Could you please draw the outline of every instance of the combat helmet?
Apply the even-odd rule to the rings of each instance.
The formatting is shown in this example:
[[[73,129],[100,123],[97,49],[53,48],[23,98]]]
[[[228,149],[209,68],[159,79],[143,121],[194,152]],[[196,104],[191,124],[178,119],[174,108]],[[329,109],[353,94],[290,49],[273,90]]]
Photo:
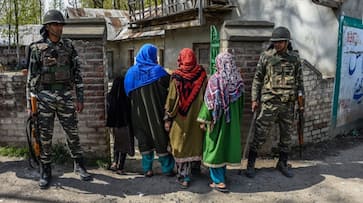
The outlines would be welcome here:
[[[60,11],[53,9],[48,11],[47,11],[43,17],[43,25],[50,24],[50,23],[54,23],[65,24],[65,20],[63,15]]]
[[[291,40],[291,38],[290,31],[285,27],[278,27],[273,30],[272,35],[270,41],[274,42],[275,41],[283,41],[287,40],[285,41]]]

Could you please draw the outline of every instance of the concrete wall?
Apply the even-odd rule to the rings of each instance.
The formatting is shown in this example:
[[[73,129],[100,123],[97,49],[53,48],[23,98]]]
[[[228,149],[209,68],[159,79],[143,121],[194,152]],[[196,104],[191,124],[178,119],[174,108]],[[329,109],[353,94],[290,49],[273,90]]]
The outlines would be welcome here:
[[[103,40],[73,40],[74,44],[80,57],[84,84],[84,92],[85,96],[84,107],[84,111],[78,115],[79,123],[79,133],[82,147],[85,152],[85,156],[107,156],[109,153],[109,140],[105,130],[105,96],[107,89],[107,82],[105,78],[104,51]],[[0,145],[4,146],[8,145],[13,146],[26,146],[25,123],[27,116],[26,112],[25,91],[26,76],[24,76],[19,73],[2,73],[0,76],[0,95],[2,99],[0,101]],[[64,143],[65,139],[65,134],[57,119],[54,131],[53,143]]]
[[[155,45],[160,49],[164,49],[164,38],[159,36],[156,37],[152,38],[148,38],[133,40],[129,40],[118,42],[117,44],[119,48],[119,52],[114,55],[119,58],[120,66],[120,71],[125,70],[129,68],[128,61],[129,63],[129,50],[134,50],[134,56],[135,58],[141,46],[145,44],[146,43],[150,43]]]
[[[110,78],[114,78],[120,74],[121,70],[121,61],[120,56],[119,43],[112,42],[108,42],[106,46],[106,54],[107,66],[106,66],[108,73],[108,77]],[[109,58],[109,55],[111,52],[112,58]]]
[[[110,46],[109,50],[114,50],[114,58],[119,60],[113,64],[117,63],[121,66],[116,68],[119,70],[130,68],[128,66],[129,57],[128,53],[130,49],[134,49],[135,58],[141,46],[146,43],[151,43],[155,45],[160,49],[164,49],[164,61],[163,61],[165,69],[174,70],[177,66],[177,58],[179,53],[182,48],[193,48],[193,43],[209,43],[209,27],[195,27],[191,28],[176,30],[166,30],[165,37],[158,36],[151,38],[145,38],[134,40],[129,40],[118,42],[114,42],[111,44],[117,44],[118,50]],[[161,60],[160,55],[159,56],[159,60]]]
[[[361,0],[344,0],[344,4],[343,4],[341,9],[338,12],[342,15],[346,15],[355,18],[362,19],[363,17],[363,5]]]
[[[299,50],[302,57],[306,59],[318,69],[322,73],[323,77],[334,77],[336,68],[337,45],[338,27],[339,23],[334,11],[330,8],[314,4],[311,0],[297,0],[293,1],[289,0],[275,0],[271,1],[261,0],[256,0],[252,1],[248,0],[237,0],[235,3],[237,7],[233,12],[231,16],[232,19],[247,20],[261,20],[274,22],[276,26],[285,26],[291,30],[293,41],[292,40],[293,46]]]
[[[180,51],[184,48],[189,48],[193,49],[193,43],[208,43],[210,42],[209,35],[209,26],[204,26],[200,27],[194,27],[185,29],[175,30],[167,30],[165,34],[165,67],[171,69],[176,69],[177,67],[177,59]]]

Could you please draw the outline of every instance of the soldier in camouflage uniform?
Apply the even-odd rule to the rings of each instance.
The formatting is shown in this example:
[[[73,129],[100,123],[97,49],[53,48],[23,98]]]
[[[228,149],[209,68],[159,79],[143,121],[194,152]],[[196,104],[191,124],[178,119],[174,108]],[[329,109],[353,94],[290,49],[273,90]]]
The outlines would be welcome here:
[[[279,151],[280,149],[279,160],[276,167],[281,173],[287,177],[293,177],[293,173],[289,168],[287,163],[292,131],[292,127],[295,103],[297,99],[298,94],[303,95],[304,91],[302,69],[299,56],[297,52],[292,50],[290,42],[290,33],[288,29],[284,27],[278,27],[273,31],[271,40],[272,44],[269,49],[261,54],[256,70],[252,86],[252,112],[256,111],[258,107],[262,107],[256,121],[256,128],[254,137],[250,146],[246,176],[252,178],[255,176],[255,162],[258,150],[265,141],[273,123],[278,123],[280,134]],[[299,110],[303,110],[302,106]]]
[[[43,22],[43,26],[40,32],[43,38],[39,41],[35,42],[30,45],[30,59],[28,69],[28,77],[27,90],[28,102],[27,106],[30,110],[30,96],[36,96],[38,107],[38,118],[41,150],[40,159],[40,178],[39,185],[41,189],[48,188],[51,180],[51,149],[55,114],[57,116],[67,136],[67,143],[72,157],[75,161],[75,172],[80,174],[81,179],[87,181],[92,180],[92,176],[88,173],[84,167],[77,124],[78,122],[76,112],[80,113],[83,109],[83,85],[77,53],[69,39],[62,38],[63,27],[65,23],[62,13],[57,10],[50,10],[44,15]],[[73,102],[72,91],[75,85],[76,94],[75,107]]]

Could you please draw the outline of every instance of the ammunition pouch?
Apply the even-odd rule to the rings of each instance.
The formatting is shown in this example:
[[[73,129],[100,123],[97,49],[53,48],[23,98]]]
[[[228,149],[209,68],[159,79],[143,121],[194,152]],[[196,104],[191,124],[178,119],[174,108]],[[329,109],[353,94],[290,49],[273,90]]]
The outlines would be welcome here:
[[[70,61],[70,52],[67,45],[65,45],[57,48],[49,47],[42,52],[41,58],[42,64],[39,72],[40,74],[40,85],[45,87],[42,88],[51,90],[63,88],[65,86],[71,86],[74,79],[72,64]]]
[[[41,69],[40,86],[40,90],[52,90],[50,91],[59,90],[71,90],[73,85],[72,84],[73,79],[69,66],[57,67],[58,66],[53,66],[51,67],[42,67]]]
[[[61,83],[56,83],[52,84],[44,84],[40,85],[39,91],[40,90],[46,90],[55,91],[55,90],[62,91],[60,90],[64,91],[67,91],[72,89],[72,85],[71,84]]]

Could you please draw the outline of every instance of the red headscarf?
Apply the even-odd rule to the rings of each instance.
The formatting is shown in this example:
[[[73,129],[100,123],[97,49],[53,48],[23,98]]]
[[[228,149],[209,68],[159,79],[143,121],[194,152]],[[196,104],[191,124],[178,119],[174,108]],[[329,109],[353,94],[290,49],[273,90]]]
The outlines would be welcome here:
[[[185,48],[180,51],[178,59],[178,67],[172,75],[172,79],[176,79],[176,84],[180,99],[179,100],[179,108],[178,112],[183,116],[186,116],[191,104],[195,99],[201,89],[203,83],[206,78],[206,71],[201,66],[196,63],[196,58],[194,53],[192,49],[188,48]]]

